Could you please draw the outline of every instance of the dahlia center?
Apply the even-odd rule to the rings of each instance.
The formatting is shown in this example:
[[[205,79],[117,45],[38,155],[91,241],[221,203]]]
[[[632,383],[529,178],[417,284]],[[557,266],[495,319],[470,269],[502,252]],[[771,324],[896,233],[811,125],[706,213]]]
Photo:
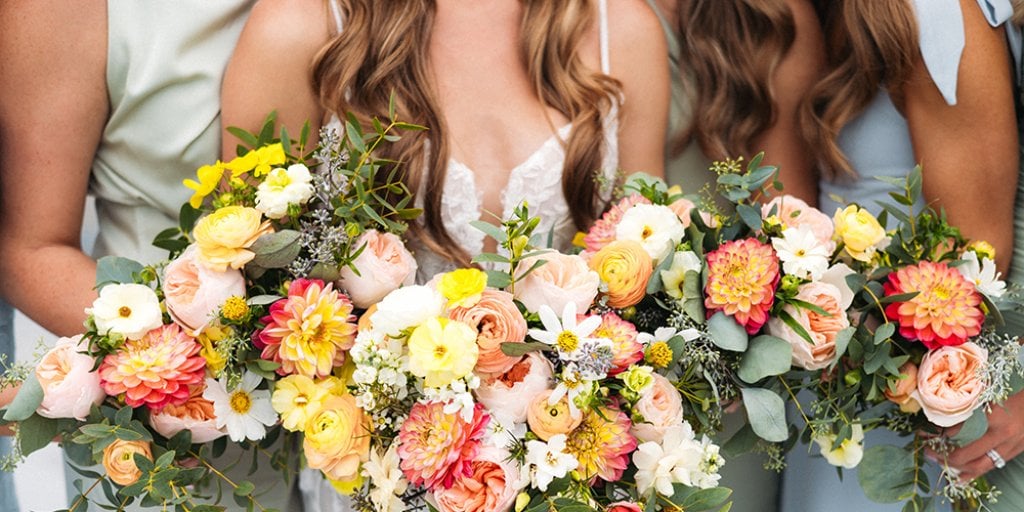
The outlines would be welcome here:
[[[579,345],[579,339],[577,335],[570,331],[563,331],[558,335],[556,343],[560,351],[567,353],[575,351]]]
[[[119,316],[123,318],[127,318],[131,316],[132,312],[131,308],[127,306],[123,306],[119,308],[118,312]]]
[[[938,285],[933,288],[933,293],[935,297],[939,299],[944,301],[948,300],[951,296],[951,290],[946,286],[942,285]]]
[[[229,403],[233,411],[238,414],[247,414],[251,408],[252,402],[250,395],[244,391],[237,391],[231,394]]]

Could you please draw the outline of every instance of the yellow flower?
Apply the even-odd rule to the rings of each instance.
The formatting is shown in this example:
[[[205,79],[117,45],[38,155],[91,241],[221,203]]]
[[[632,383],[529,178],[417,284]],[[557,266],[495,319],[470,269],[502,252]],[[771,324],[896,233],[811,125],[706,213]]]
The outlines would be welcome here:
[[[837,209],[833,218],[836,236],[845,244],[846,249],[853,258],[860,261],[869,262],[880,244],[887,238],[884,230],[875,217],[868,211],[860,208],[856,205],[851,205],[844,209]]]
[[[220,182],[226,168],[222,162],[218,161],[213,165],[208,165],[200,167],[197,171],[198,182],[190,179],[186,179],[182,182],[186,187],[195,191],[189,202],[192,207],[197,209],[201,207],[203,199],[208,195],[213,192]]]
[[[222,307],[222,315],[227,319],[237,321],[242,320],[249,312],[249,307],[245,301],[244,297],[236,296],[230,296],[224,303]]]
[[[356,406],[354,396],[329,396],[319,412],[310,418],[304,431],[305,436],[303,446],[309,467],[321,470],[329,479],[342,481],[354,479],[358,475],[361,462],[369,457],[370,439],[369,423],[363,411]]]
[[[442,276],[438,284],[438,290],[449,302],[449,308],[461,307],[468,308],[476,304],[480,299],[487,284],[487,276],[483,271],[476,269],[459,269],[447,273]]]
[[[259,237],[274,231],[269,222],[261,222],[262,214],[254,208],[236,206],[226,206],[199,220],[193,232],[199,251],[200,261],[212,270],[223,272],[229,267],[239,269],[254,258],[255,254],[248,249]]]
[[[674,356],[673,352],[666,342],[662,341],[659,341],[652,344],[647,350],[645,356],[645,360],[653,366],[657,368],[665,368],[669,366]]]
[[[351,495],[356,491],[362,488],[363,481],[363,477],[361,473],[357,473],[353,479],[341,480],[327,479],[334,490],[340,494],[345,495]]]
[[[986,258],[990,259],[994,261],[996,257],[996,249],[988,242],[981,240],[971,242],[966,248],[965,251],[974,251],[977,255],[979,260]]]
[[[106,447],[103,452],[102,464],[110,480],[119,485],[124,486],[133,484],[142,476],[142,472],[137,467],[133,455],[137,453],[148,459],[153,460],[150,444],[144,441],[127,441],[118,439]]]
[[[274,410],[280,414],[283,427],[290,431],[301,431],[305,429],[309,419],[319,413],[330,394],[328,387],[319,385],[311,378],[301,375],[290,375],[278,381],[271,399]]]
[[[469,374],[476,365],[479,350],[476,342],[477,332],[464,323],[443,318],[436,317],[428,320],[414,330],[409,338],[409,364],[410,372],[417,376],[425,379],[425,385],[432,387],[442,387]]]
[[[237,157],[225,166],[232,171],[232,177],[236,178],[252,170],[255,177],[261,177],[269,173],[274,166],[285,164],[286,158],[282,144],[278,143],[252,150],[242,156]]]
[[[219,377],[227,363],[225,355],[216,349],[216,343],[226,338],[233,333],[232,329],[215,324],[213,324],[204,329],[197,339],[202,346],[200,354],[207,362],[207,368],[212,376]]]
[[[644,297],[649,279],[653,271],[652,259],[640,243],[628,240],[611,242],[597,252],[589,261],[590,268],[596,271],[607,287],[608,305],[614,308],[623,308],[637,304]]]

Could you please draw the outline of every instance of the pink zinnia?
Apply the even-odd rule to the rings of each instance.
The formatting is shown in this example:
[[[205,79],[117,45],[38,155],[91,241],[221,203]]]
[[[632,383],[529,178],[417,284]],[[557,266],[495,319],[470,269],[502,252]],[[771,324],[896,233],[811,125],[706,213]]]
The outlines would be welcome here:
[[[595,253],[608,244],[616,240],[616,227],[627,210],[638,204],[650,204],[649,200],[639,194],[632,194],[611,207],[602,217],[594,223],[584,238],[585,252],[589,254]]]
[[[400,467],[410,483],[432,490],[439,485],[446,489],[451,488],[457,478],[473,476],[472,462],[476,459],[490,418],[480,403],[476,404],[471,422],[465,421],[459,412],[449,414],[444,412],[444,403],[432,402],[428,404],[418,403],[413,406],[408,417],[400,429],[398,453],[401,459]]]
[[[707,255],[708,273],[705,303],[709,315],[719,310],[731,316],[751,334],[755,334],[768,319],[768,313],[774,301],[774,293],[780,278],[779,261],[771,246],[752,238],[723,243],[719,248]]]
[[[612,364],[613,368],[609,371],[609,375],[615,375],[624,371],[644,357],[644,346],[637,341],[637,330],[633,324],[623,319],[613,312],[608,312],[601,316],[602,322],[591,336],[595,338],[605,338],[611,340],[613,355]],[[581,320],[587,315],[578,315]]]
[[[891,303],[885,309],[886,317],[897,322],[900,327],[900,334],[910,340],[919,340],[930,349],[963,344],[970,337],[979,334],[984,320],[984,314],[980,308],[982,300],[973,283],[964,278],[962,274],[944,263],[922,261],[916,265],[905,267],[889,275],[883,289],[886,296],[915,292],[920,292],[908,301]]]
[[[344,361],[345,350],[352,347],[356,331],[355,318],[352,314],[353,306],[348,298],[320,280],[296,279],[289,288],[288,297],[272,304],[268,315],[261,319],[267,326],[254,337],[255,346],[262,349],[261,357],[281,364],[277,371],[282,375],[297,374],[312,378],[329,376],[335,366],[340,366]]]
[[[630,432],[632,424],[626,413],[607,406],[586,413],[581,424],[568,434],[565,451],[578,459],[580,465],[577,469],[584,479],[592,480],[596,478],[611,482],[620,480],[624,471],[629,465],[630,455],[638,446],[637,440]]]
[[[190,398],[189,386],[198,385],[203,382],[205,370],[205,359],[199,355],[202,347],[196,340],[187,334],[175,323],[151,330],[138,340],[129,340],[116,352],[105,356],[99,368],[101,385],[106,393],[111,396],[125,395],[125,403],[132,407],[146,406],[157,411],[168,405],[182,405]]]

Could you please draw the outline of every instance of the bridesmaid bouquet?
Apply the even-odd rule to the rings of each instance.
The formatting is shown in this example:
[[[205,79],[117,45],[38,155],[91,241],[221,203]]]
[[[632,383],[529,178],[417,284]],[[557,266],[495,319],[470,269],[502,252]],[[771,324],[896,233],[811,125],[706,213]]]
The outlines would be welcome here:
[[[324,130],[318,148],[307,153],[308,126],[294,144],[285,131],[275,139],[273,114],[259,135],[231,129],[253,149],[240,148],[238,159],[199,168],[196,180],[184,180],[195,193],[181,211],[181,226],[161,232],[154,243],[173,252],[169,263],[148,267],[124,258],[105,258],[98,261],[97,286],[100,295],[88,311],[84,334],[60,340],[25,377],[20,392],[4,413],[4,421],[17,422],[17,447],[23,457],[58,437],[91,485],[81,486],[71,510],[85,510],[91,492],[101,490],[110,504],[160,505],[194,511],[224,510],[219,504],[224,483],[238,506],[261,509],[253,483],[228,479],[222,470],[241,461],[215,461],[231,440],[253,453],[251,474],[259,464],[269,464],[286,475],[294,470],[299,457],[290,456],[292,441],[277,442],[283,429],[294,430],[297,418],[278,415],[294,397],[287,393],[315,380],[337,401],[345,401],[345,381],[335,377],[358,333],[354,312],[413,279],[417,266],[399,238],[418,211],[407,207],[412,198],[387,163],[371,156],[379,145],[398,139],[396,131],[419,128],[393,120],[365,134],[351,118],[342,134]],[[82,468],[102,462],[102,472]],[[212,479],[217,489],[201,486]]]
[[[839,255],[857,271],[845,279],[855,296],[847,303],[854,331],[835,352],[843,355],[841,363],[821,369],[798,364],[809,371],[805,385],[815,396],[808,410],[801,410],[806,422],[804,441],[814,441],[831,465],[858,469],[858,478],[868,498],[880,502],[908,501],[908,510],[926,510],[933,505],[932,489],[946,499],[976,508],[998,494],[982,480],[960,481],[955,470],[943,461],[951,449],[979,438],[987,429],[986,412],[1020,389],[1024,372],[1018,360],[1019,339],[1001,331],[1005,315],[1015,315],[1020,306],[1020,297],[1008,293],[995,268],[993,248],[984,242],[969,243],[940,214],[928,208],[916,213],[911,209],[921,194],[921,170],[916,169],[893,195],[894,204],[887,204],[878,219],[854,204],[835,213]],[[910,437],[905,446],[863,446],[864,431],[874,428],[884,428]],[[938,478],[923,471],[927,458],[937,459],[942,470]],[[945,436],[944,428],[962,425],[956,435]],[[890,218],[896,220],[894,229],[882,228]]]

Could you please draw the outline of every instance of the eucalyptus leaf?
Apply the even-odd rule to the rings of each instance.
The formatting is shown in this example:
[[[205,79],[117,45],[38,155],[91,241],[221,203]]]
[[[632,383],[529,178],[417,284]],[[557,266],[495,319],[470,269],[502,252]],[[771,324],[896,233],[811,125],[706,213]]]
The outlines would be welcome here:
[[[835,342],[835,355],[833,360],[830,364],[831,368],[840,361],[845,354],[851,340],[856,331],[856,328],[851,326],[841,330],[836,335]]]
[[[705,489],[697,489],[685,486],[681,484],[674,484],[674,493],[670,500],[681,509],[690,512],[703,512],[715,509],[723,505],[733,492],[729,489],[724,487],[716,487]]]
[[[950,439],[959,446],[964,446],[973,442],[979,439],[985,434],[988,429],[988,423],[987,414],[984,407],[979,407],[973,413],[962,425],[960,430]]]
[[[18,437],[19,447],[22,456],[26,456],[50,444],[57,434],[57,420],[43,417],[35,414],[19,422]]]
[[[754,337],[750,342],[741,359],[738,375],[742,381],[752,384],[768,376],[781,375],[790,369],[792,357],[792,346],[786,341],[777,337],[766,335]]]
[[[24,421],[33,415],[43,400],[43,390],[37,379],[35,372],[29,372],[25,380],[22,382],[17,394],[13,400],[7,407],[3,416],[4,421],[15,422]]]
[[[97,262],[96,286],[98,290],[106,285],[111,284],[121,284],[134,283],[134,276],[139,274],[145,269],[142,264],[130,259],[116,256],[107,256],[100,258]]]
[[[501,347],[502,353],[510,357],[520,357],[528,353],[550,349],[550,346],[541,342],[502,342]]]
[[[738,352],[742,352],[747,349],[749,337],[745,329],[740,325],[731,317],[722,312],[716,312],[708,321],[707,328],[714,344],[723,349]]]
[[[752,230],[760,230],[762,223],[761,213],[760,209],[746,204],[741,204],[736,206],[736,211],[739,215],[742,221]]]
[[[753,431],[761,438],[770,442],[783,442],[789,437],[785,414],[785,404],[781,397],[772,390],[760,388],[741,388],[742,402],[747,413],[748,420]]]
[[[857,471],[859,482],[866,496],[873,501],[881,503],[894,503],[908,499],[915,494],[915,470],[914,457],[905,450],[895,446],[887,445],[878,445],[866,449]]]
[[[251,263],[266,269],[283,268],[292,263],[299,254],[301,247],[297,242],[300,236],[299,232],[292,230],[284,230],[273,233],[269,233],[258,238],[252,245],[249,250],[256,254]]]
[[[495,270],[487,270],[486,273],[488,278],[487,285],[488,287],[493,288],[502,289],[512,284],[512,278],[508,273]]]
[[[245,301],[250,305],[266,305],[271,304],[283,298],[276,295],[268,295],[259,295],[251,297]]]

